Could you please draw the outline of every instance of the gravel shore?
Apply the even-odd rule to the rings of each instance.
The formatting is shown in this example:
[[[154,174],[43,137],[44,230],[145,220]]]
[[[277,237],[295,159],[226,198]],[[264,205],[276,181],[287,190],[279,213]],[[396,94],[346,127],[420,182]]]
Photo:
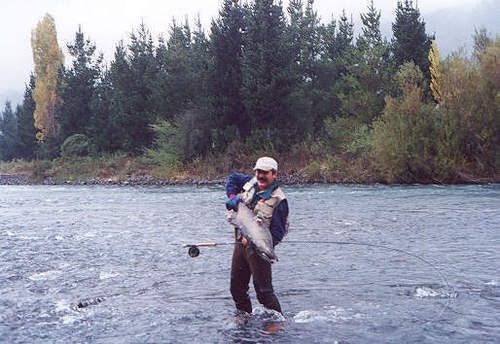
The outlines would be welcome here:
[[[118,185],[125,186],[158,185],[160,186],[165,185],[222,185],[226,182],[226,177],[219,177],[212,179],[208,179],[196,177],[179,180],[174,179],[168,180],[156,178],[150,175],[138,175],[123,179],[115,178],[97,178],[99,177],[77,180],[71,180],[63,181],[49,177],[39,181],[34,181],[24,175],[5,175],[0,174],[0,185]],[[279,182],[286,185],[301,184],[308,184],[321,181],[310,180],[298,175],[287,175],[279,177]]]

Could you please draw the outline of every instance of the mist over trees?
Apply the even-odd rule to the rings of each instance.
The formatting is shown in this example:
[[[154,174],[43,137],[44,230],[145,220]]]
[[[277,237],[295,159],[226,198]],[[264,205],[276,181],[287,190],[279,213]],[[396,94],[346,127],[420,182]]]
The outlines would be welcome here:
[[[128,41],[117,44],[113,59],[108,66],[79,27],[72,42],[68,44],[71,65],[63,66],[53,18],[47,15],[33,32],[35,72],[26,88],[23,103],[14,110],[7,102],[0,118],[0,160],[67,157],[78,155],[99,155],[119,152],[150,157],[155,163],[168,165],[237,149],[250,152],[261,150],[282,153],[300,150],[309,155],[313,146],[319,147],[328,162],[335,165],[334,155],[354,161],[393,182],[452,180],[457,173],[473,170],[482,175],[496,174],[500,165],[500,88],[499,69],[500,41],[481,29],[475,32],[476,48],[472,57],[455,54],[442,61],[416,5],[412,0],[398,1],[392,39],[383,38],[380,29],[380,13],[371,0],[362,16],[359,36],[355,37],[353,20],[344,12],[326,23],[321,23],[311,0],[290,0],[287,7],[274,0],[237,1],[225,0],[206,34],[198,19],[193,28],[187,20],[183,23],[173,21],[167,36],[154,38],[144,23],[132,32]]]

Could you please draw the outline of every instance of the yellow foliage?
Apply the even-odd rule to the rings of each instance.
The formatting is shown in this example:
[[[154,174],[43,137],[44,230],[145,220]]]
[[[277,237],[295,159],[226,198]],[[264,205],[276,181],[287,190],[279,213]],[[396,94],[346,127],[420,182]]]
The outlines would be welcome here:
[[[36,105],[34,115],[35,125],[40,131],[37,135],[37,139],[42,142],[47,135],[55,135],[57,132],[57,126],[55,118],[55,108],[59,100],[56,92],[58,72],[59,67],[63,64],[64,56],[57,42],[57,34],[53,17],[47,13],[32,32],[31,41],[36,79],[33,95]]]
[[[441,100],[442,93],[441,88],[441,83],[440,60],[440,54],[438,48],[433,40],[432,45],[430,50],[429,55],[431,80],[430,87],[432,91],[435,101],[439,103]]]

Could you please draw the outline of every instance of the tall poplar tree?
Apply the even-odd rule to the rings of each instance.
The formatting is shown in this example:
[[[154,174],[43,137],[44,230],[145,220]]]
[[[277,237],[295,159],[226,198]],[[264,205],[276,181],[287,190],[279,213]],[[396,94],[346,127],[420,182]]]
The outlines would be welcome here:
[[[57,92],[58,69],[63,65],[64,56],[57,42],[57,34],[54,19],[47,13],[32,32],[31,41],[36,79],[35,89],[33,95],[36,103],[36,107],[34,115],[35,121],[35,126],[40,130],[37,134],[38,141],[44,141],[47,136],[56,136],[58,128],[55,117],[55,109],[59,99]]]
[[[431,49],[429,53],[430,69],[431,80],[430,84],[430,88],[435,101],[438,103],[440,102],[442,93],[441,89],[441,85],[442,81],[440,67],[440,54],[438,48],[433,40]]]

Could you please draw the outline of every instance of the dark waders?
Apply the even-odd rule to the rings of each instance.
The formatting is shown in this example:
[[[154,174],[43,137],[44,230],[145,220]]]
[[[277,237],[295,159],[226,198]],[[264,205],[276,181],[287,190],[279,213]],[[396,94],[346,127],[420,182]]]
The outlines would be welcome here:
[[[281,313],[281,307],[277,298],[273,290],[271,264],[263,259],[255,252],[255,248],[249,243],[246,247],[238,244],[234,246],[232,261],[231,271],[230,290],[237,309],[245,312],[252,313],[252,308],[250,298],[248,294],[250,277],[253,276],[253,282],[258,300],[265,307],[277,311]],[[241,242],[241,238],[236,241]]]

